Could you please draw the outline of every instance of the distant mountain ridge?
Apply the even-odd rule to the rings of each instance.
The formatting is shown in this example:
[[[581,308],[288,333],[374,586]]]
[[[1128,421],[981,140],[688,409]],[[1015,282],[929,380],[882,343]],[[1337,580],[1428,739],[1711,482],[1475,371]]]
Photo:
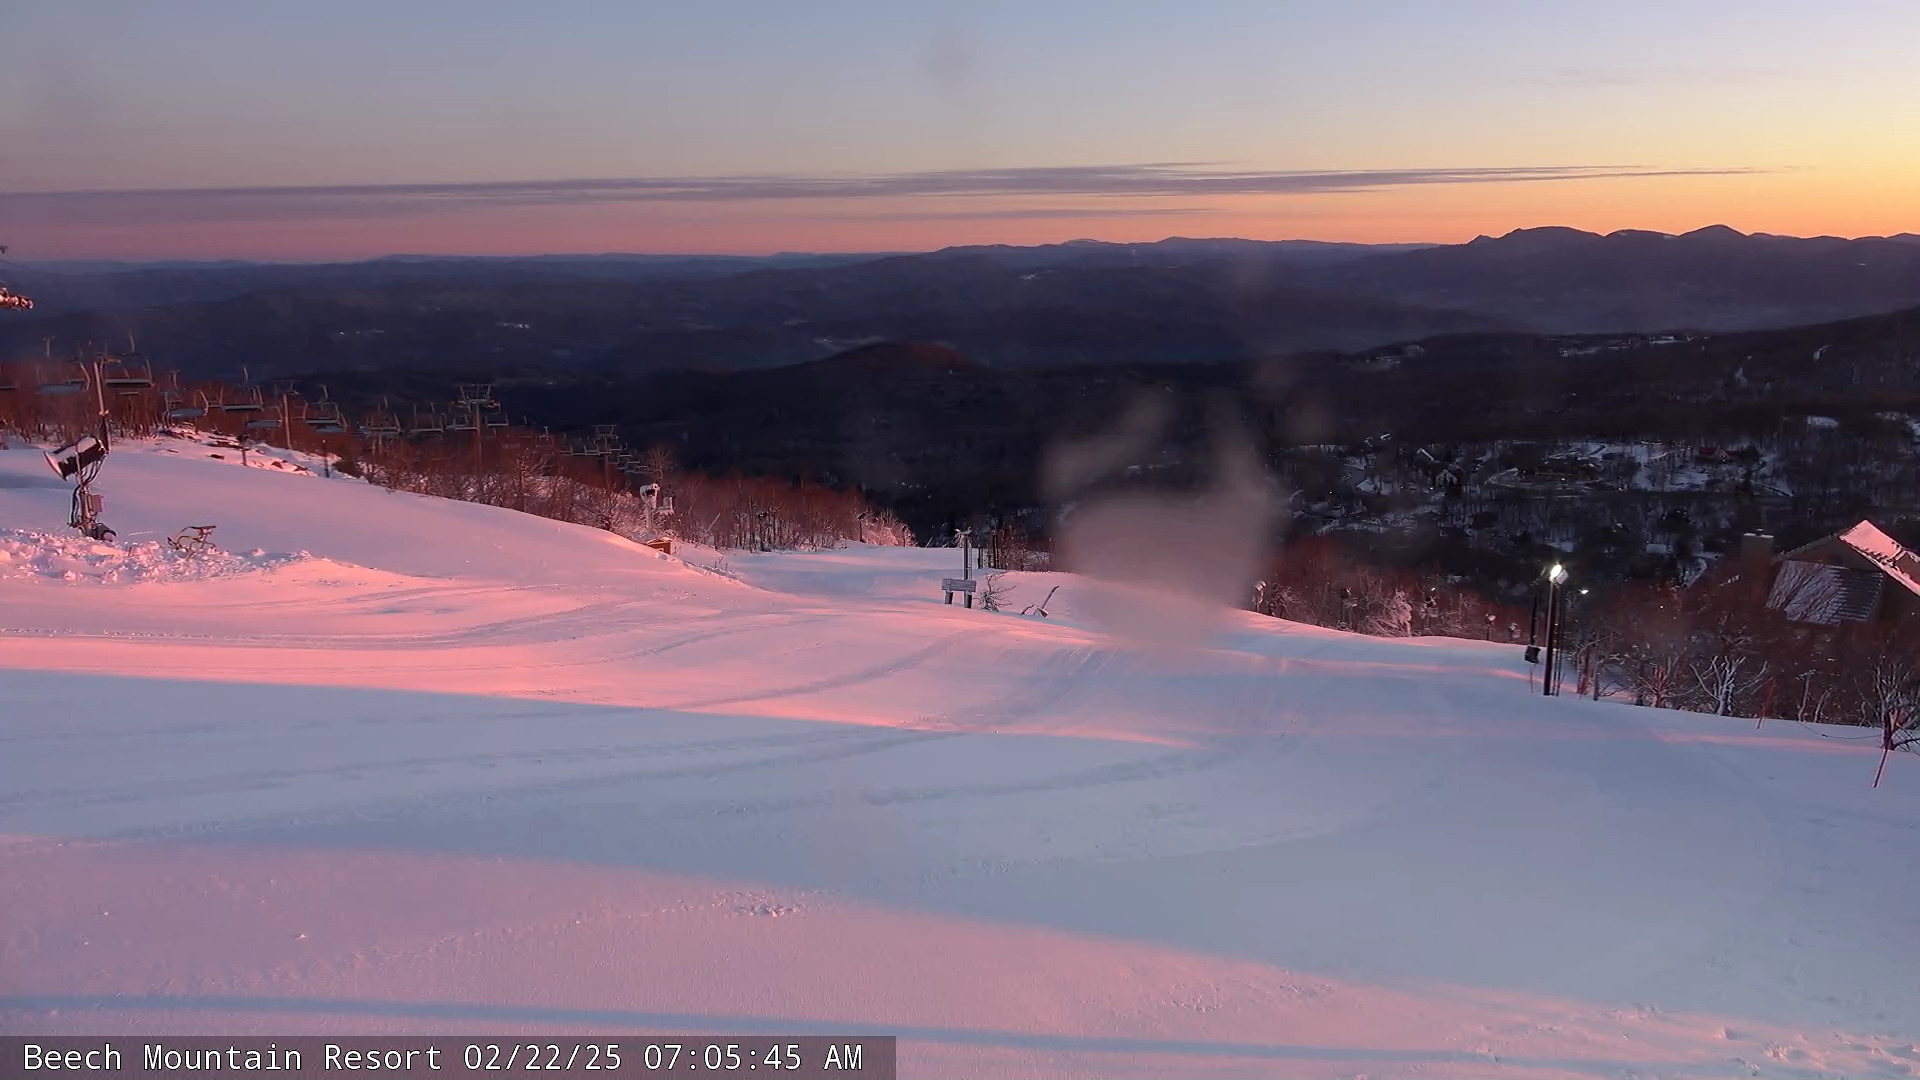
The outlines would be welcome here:
[[[1600,234],[1561,227],[1526,229],[1455,245],[1380,245],[1179,237],[1139,244],[1080,241],[1034,247],[969,246],[905,255],[656,256],[565,255],[530,258],[397,257],[360,263],[301,266],[238,263],[53,272],[12,264],[8,275],[42,305],[36,312],[0,316],[0,357],[37,355],[47,335],[70,345],[134,337],[162,363],[191,373],[310,372],[465,364],[477,371],[753,369],[817,360],[872,341],[942,341],[987,366],[1227,362],[1316,350],[1358,350],[1448,333],[1596,333],[1688,330],[1721,332],[1820,323],[1920,305],[1920,236],[1787,238],[1711,226],[1676,236],[1632,229]]]
[[[1604,235],[1564,228],[1526,229],[1457,245],[1362,258],[1328,270],[1326,286],[1336,291],[1433,307],[1468,310],[1542,333],[1599,333],[1686,329],[1725,331],[1791,326],[1887,312],[1920,302],[1920,244],[1901,238],[1790,237],[1742,233],[1720,224],[1677,235],[1627,229]]]
[[[1352,442],[1384,432],[1413,445],[1490,439],[1619,436],[1696,437],[1708,443],[1778,431],[1784,417],[1829,416],[1851,425],[1884,423],[1886,410],[1920,411],[1920,378],[1910,358],[1920,341],[1920,307],[1842,322],[1714,335],[1547,336],[1528,334],[1451,334],[1391,351],[1319,352],[1250,363],[1159,365],[1119,364],[1013,368],[983,364],[947,346],[920,342],[877,342],[817,361],[771,369],[729,372],[590,373],[501,387],[509,406],[558,431],[587,432],[596,424],[616,424],[632,445],[670,444],[690,468],[808,476],[858,486],[887,500],[918,529],[984,507],[1031,507],[1042,498],[1035,481],[1047,447],[1062,435],[1106,430],[1144,395],[1169,404],[1179,439],[1202,461],[1223,400],[1231,403],[1270,447]],[[334,384],[333,391],[371,400],[398,388],[371,376]]]

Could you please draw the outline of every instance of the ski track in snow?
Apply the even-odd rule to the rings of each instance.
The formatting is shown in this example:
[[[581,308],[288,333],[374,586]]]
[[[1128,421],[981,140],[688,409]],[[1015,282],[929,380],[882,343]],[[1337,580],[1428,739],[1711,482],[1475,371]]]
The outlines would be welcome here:
[[[894,1031],[906,1076],[1649,1078],[1920,1077],[1920,908],[1920,763],[1900,758],[1871,792],[1872,745],[1821,739],[1798,727],[1533,697],[1514,647],[1441,640],[1382,641],[1239,615],[1217,641],[1179,653],[1143,652],[1083,619],[1070,575],[1008,575],[1024,595],[1063,584],[1049,620],[943,606],[935,587],[957,552],[863,549],[794,554],[666,557],[606,533],[319,476],[207,458],[189,443],[118,446],[101,476],[118,550],[60,535],[67,489],[43,481],[37,451],[0,455],[0,1032]],[[146,539],[205,521],[234,553],[187,564]]]

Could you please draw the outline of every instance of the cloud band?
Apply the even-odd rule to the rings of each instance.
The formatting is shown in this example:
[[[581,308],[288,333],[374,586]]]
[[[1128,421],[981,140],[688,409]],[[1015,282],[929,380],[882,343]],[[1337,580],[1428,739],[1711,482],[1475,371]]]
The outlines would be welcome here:
[[[949,198],[1058,198],[1147,199],[1237,196],[1292,196],[1373,191],[1416,186],[1525,183],[1746,174],[1754,169],[1659,169],[1636,166],[1544,166],[1420,169],[1282,171],[1232,170],[1191,163],[927,171],[857,176],[785,175],[511,181],[434,184],[392,184],[0,193],[0,214],[105,224],[239,220],[315,219],[405,216],[463,210],[633,203],[702,203]],[[1040,216],[1099,215],[1101,208],[1014,211]],[[983,211],[980,216],[1000,216],[1009,211]],[[1105,213],[1128,213],[1116,205]]]

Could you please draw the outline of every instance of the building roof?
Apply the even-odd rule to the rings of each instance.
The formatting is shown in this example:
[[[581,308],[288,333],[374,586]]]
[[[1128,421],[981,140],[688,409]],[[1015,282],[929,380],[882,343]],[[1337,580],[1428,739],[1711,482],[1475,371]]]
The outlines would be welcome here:
[[[1915,594],[1920,596],[1920,557],[1868,522],[1862,521],[1850,529],[1838,535],[1838,539],[1879,566],[1887,576]]]
[[[1769,592],[1766,606],[1779,610],[1793,621],[1825,625],[1867,621],[1879,607],[1886,576],[1876,572],[1813,562],[1789,561],[1782,565]]]
[[[1830,625],[1844,621],[1865,621],[1878,609],[1885,581],[1891,580],[1915,595],[1920,595],[1920,557],[1865,520],[1846,530],[1814,541],[1779,557],[1782,564],[1770,590],[1767,603],[1795,620]],[[1879,572],[1868,571],[1801,560],[1797,557],[1835,541],[1862,557]]]

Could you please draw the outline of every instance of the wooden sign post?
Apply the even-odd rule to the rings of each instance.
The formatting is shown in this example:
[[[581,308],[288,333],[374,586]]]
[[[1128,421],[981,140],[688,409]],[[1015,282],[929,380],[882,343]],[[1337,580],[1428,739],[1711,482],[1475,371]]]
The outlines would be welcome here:
[[[950,605],[955,591],[964,594],[964,605],[970,610],[973,606],[973,595],[976,583],[971,579],[970,571],[971,567],[970,529],[960,529],[958,534],[962,547],[962,579],[943,579],[943,588],[946,593],[946,603]]]

